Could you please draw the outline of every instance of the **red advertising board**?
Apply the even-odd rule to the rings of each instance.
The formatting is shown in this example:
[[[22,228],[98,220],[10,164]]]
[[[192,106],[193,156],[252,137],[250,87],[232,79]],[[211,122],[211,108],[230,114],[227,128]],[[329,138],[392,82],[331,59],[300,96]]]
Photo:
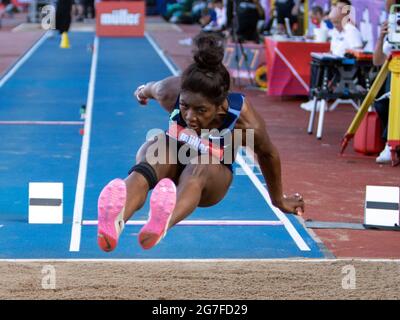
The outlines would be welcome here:
[[[145,17],[145,1],[109,1],[103,2],[103,1],[96,4],[96,32],[97,36],[120,37],[144,37]]]

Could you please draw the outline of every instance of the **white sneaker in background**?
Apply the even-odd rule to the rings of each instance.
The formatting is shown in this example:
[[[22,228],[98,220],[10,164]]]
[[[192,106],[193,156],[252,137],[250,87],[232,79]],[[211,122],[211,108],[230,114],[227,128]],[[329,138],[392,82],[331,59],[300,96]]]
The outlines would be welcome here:
[[[385,147],[376,159],[376,163],[387,163],[391,162],[391,156],[390,147],[387,143],[385,146]]]
[[[311,112],[313,110],[314,104],[315,103],[314,100],[310,100],[310,101],[303,103],[300,106],[303,110]],[[320,101],[322,100],[318,101],[316,111],[319,112],[322,101]],[[325,111],[327,111],[327,107],[325,104]]]
[[[191,46],[192,44],[192,38],[188,38],[180,40],[177,42],[181,45],[187,46]]]
[[[301,103],[300,107],[302,107],[300,108],[306,111],[312,111],[313,105],[314,105],[314,101],[312,100],[309,101],[304,103]]]

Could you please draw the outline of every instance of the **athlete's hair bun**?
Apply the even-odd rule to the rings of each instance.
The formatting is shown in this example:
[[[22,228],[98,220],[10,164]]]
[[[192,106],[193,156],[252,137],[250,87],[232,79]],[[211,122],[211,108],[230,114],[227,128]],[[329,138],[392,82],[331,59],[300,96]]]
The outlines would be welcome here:
[[[194,38],[193,55],[193,61],[183,72],[181,76],[181,90],[201,94],[211,102],[218,106],[222,104],[226,98],[228,94],[230,86],[230,76],[228,71],[222,62],[224,57],[224,42],[223,38],[214,34],[201,33]]]
[[[194,38],[194,47],[193,54],[194,60],[196,64],[199,68],[208,70],[213,71],[219,67],[222,63],[224,55],[224,45],[222,37],[214,34],[201,33]]]

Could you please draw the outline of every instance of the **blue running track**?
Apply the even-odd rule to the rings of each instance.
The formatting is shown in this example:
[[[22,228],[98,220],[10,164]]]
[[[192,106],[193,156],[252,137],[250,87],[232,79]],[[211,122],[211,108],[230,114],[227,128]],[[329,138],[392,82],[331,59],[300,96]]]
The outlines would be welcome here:
[[[111,253],[104,253],[97,246],[96,232],[97,210],[97,198],[103,186],[116,177],[124,178],[134,162],[136,152],[145,139],[148,131],[155,128],[165,129],[168,124],[168,114],[153,101],[145,108],[139,107],[132,97],[132,90],[143,83],[164,78],[171,75],[171,71],[162,60],[147,38],[102,38],[98,40],[97,61],[92,62],[95,56],[88,48],[92,46],[95,37],[93,33],[70,33],[71,49],[65,50],[58,47],[59,37],[47,38],[0,89],[0,227],[0,258],[5,259],[98,259],[225,259],[320,258],[324,256],[317,244],[294,216],[286,215],[282,221],[269,206],[255,185],[255,178],[266,184],[256,167],[253,176],[243,174],[235,175],[234,181],[225,199],[214,207],[196,210],[187,221],[200,221],[201,225],[181,225],[174,227],[156,247],[150,250],[142,250],[138,244],[137,235],[141,225],[127,225],[116,250]],[[57,225],[44,225],[28,224],[28,182],[62,182],[64,186],[64,223]],[[81,121],[79,108],[88,101],[89,81],[94,84],[94,91],[91,118],[85,121],[91,121],[91,132],[86,132],[89,143],[87,167],[83,169],[81,160],[82,136],[79,131],[83,125],[67,125],[62,123]],[[147,220],[148,202],[144,208],[135,214],[131,221]],[[78,211],[75,207],[77,188],[82,190],[83,207]],[[78,187],[78,174],[86,169],[85,184]],[[9,123],[5,121],[43,121],[43,124],[34,124]],[[215,225],[225,220],[234,221],[229,225]],[[92,64],[96,67],[95,77],[90,77]],[[64,122],[57,125],[47,125],[47,121]],[[235,164],[236,172],[243,172],[239,165]],[[214,225],[204,225],[203,221],[212,221]],[[263,225],[263,221],[271,221],[273,225]],[[254,220],[256,225],[245,225]],[[73,223],[74,207],[76,221]]]

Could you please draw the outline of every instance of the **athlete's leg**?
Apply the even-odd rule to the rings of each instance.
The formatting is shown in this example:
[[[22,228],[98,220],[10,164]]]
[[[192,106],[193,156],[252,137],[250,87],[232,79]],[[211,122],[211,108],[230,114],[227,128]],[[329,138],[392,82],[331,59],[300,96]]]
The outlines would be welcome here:
[[[227,167],[221,164],[189,164],[185,168],[180,176],[177,189],[177,195],[175,200],[175,186],[172,182],[164,181],[162,185],[154,190],[151,199],[151,207],[149,220],[139,232],[139,242],[143,248],[149,249],[158,243],[165,234],[168,229],[191,214],[199,205],[204,207],[213,205],[217,203],[223,198],[227,191],[232,180],[232,173]]]
[[[136,211],[142,207],[145,202],[148,191],[153,187],[161,180],[166,177],[177,180],[178,166],[173,157],[177,154],[174,151],[174,145],[169,146],[168,140],[163,135],[160,139],[147,142],[140,149],[137,155],[137,165],[133,167],[130,174],[125,180],[115,179],[105,186],[100,194],[98,202],[98,243],[101,248],[106,251],[112,251],[116,246],[120,235],[124,227],[125,223]],[[155,152],[159,155],[159,159],[165,160],[158,163],[152,161],[150,151]],[[156,164],[148,164],[149,160]]]
[[[194,164],[186,166],[185,168],[180,176],[177,188],[177,201],[169,224],[169,228],[173,226],[188,216],[198,207],[208,207],[216,204],[223,199],[227,192],[232,181],[232,173],[225,165],[219,164]]]
[[[136,165],[145,163],[148,168],[153,171],[156,176],[155,184],[159,181],[165,178],[169,178],[174,181],[177,181],[179,174],[179,167],[177,164],[177,152],[174,145],[170,144],[169,139],[165,139],[164,135],[162,143],[166,143],[166,148],[162,148],[161,152],[165,152],[165,158],[160,154],[160,159],[165,159],[165,161],[155,162],[150,159],[152,152],[149,148],[154,148],[156,141],[149,141],[142,145],[136,156]],[[124,222],[128,221],[136,211],[142,208],[147,198],[148,192],[155,186],[150,186],[149,179],[137,171],[132,171],[125,180],[127,193],[124,216]]]

